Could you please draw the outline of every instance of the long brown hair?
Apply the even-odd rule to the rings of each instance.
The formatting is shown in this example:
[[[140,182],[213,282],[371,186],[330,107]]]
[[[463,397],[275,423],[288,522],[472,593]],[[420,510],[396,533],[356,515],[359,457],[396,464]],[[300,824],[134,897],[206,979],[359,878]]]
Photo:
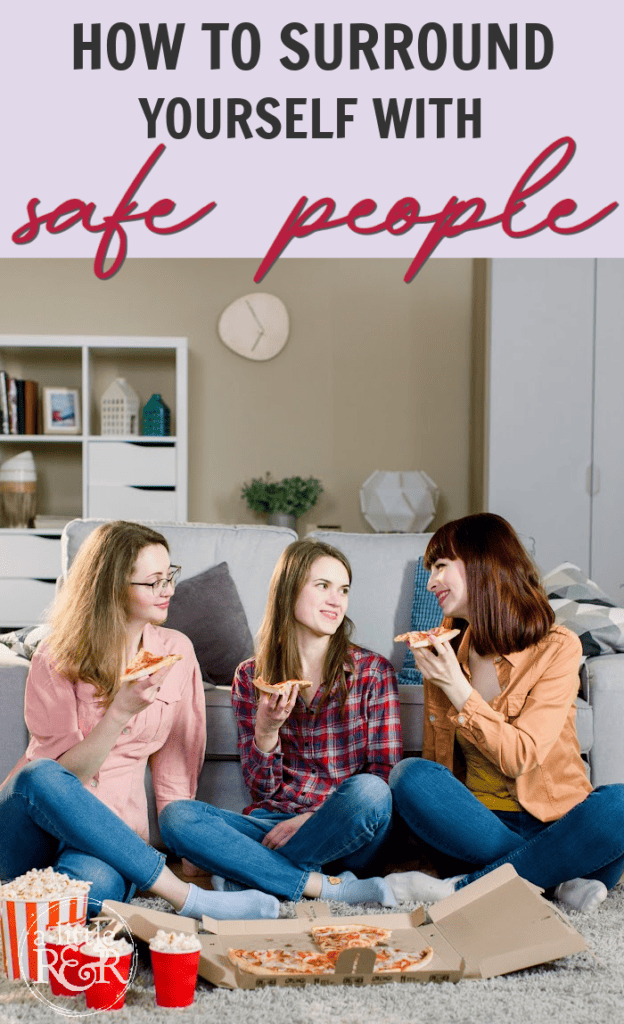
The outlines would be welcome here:
[[[427,547],[424,558],[425,567],[429,569],[440,559],[461,559],[466,568],[467,599],[472,644],[478,655],[507,654],[520,651],[538,642],[548,633],[554,622],[554,614],[541,583],[539,573],[515,531],[505,519],[492,513],[478,513],[447,523],[434,534]],[[465,629],[465,621],[447,618],[444,625]]]
[[[300,540],[292,543],[282,554],[272,575],[264,618],[257,635],[256,674],[271,683],[302,678],[302,668],[297,644],[294,612],[296,603],[315,561],[320,557],[327,556],[337,560],[345,567],[351,583],[352,571],[346,556],[339,550],[324,542],[313,540]],[[352,665],[350,638],[354,623],[346,616],[330,639],[323,667],[322,692],[318,708],[325,704],[335,681],[339,683],[339,700],[343,708],[348,695],[345,668],[350,669]]]
[[[52,631],[46,642],[47,649],[58,671],[74,683],[80,680],[93,684],[104,706],[109,705],[118,689],[126,642],[129,583],[139,552],[147,546],[162,545],[168,552],[169,546],[163,535],[141,524],[114,520],[99,526],[82,543],[71,566],[67,578],[54,603],[50,616]]]

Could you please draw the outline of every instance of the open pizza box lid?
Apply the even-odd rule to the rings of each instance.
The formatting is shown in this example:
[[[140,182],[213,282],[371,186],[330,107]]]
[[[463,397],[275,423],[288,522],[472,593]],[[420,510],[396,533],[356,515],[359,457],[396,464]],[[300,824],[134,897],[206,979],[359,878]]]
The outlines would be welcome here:
[[[355,985],[400,982],[457,981],[461,978],[487,978],[526,968],[588,949],[587,944],[565,916],[540,894],[542,890],[520,878],[511,865],[504,865],[429,908],[428,915],[421,908],[412,912],[377,915],[331,916],[327,905],[317,901],[299,903],[296,918],[272,920],[218,921],[204,916],[201,924],[189,918],[112,901],[105,904],[123,918],[135,936],[148,942],[160,927],[168,931],[198,932],[202,947],[198,974],[217,986],[229,988],[346,984]],[[287,944],[292,948],[310,948],[309,928],[313,923],[376,924],[393,930],[389,945],[414,954],[431,945],[434,955],[424,969],[394,974],[373,973],[374,950],[346,950],[340,955],[334,975],[285,976],[255,975],[234,967],[227,957],[228,947],[256,949],[279,948]]]

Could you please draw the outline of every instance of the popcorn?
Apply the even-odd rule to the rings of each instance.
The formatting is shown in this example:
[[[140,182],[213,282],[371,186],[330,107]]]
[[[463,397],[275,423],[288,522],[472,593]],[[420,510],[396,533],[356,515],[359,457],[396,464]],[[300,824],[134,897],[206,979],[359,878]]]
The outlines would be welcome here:
[[[5,973],[10,980],[25,977],[37,982],[46,982],[48,978],[48,964],[43,936],[46,930],[58,925],[85,925],[87,913],[90,882],[73,879],[48,867],[44,869],[33,869],[5,884],[0,887],[0,931],[2,935],[2,956]]]
[[[180,932],[165,932],[163,929],[159,929],[156,934],[150,941],[149,948],[160,952],[169,952],[173,953],[182,952],[190,952],[201,950],[201,943],[199,939],[196,935]]]
[[[109,958],[113,956],[123,956],[133,952],[133,946],[123,938],[117,939],[101,933],[98,937],[84,943],[81,948],[82,955],[103,958]]]
[[[33,869],[5,884],[0,887],[0,897],[5,899],[33,901],[38,900],[52,900],[82,896],[88,893],[91,882],[73,879],[63,873],[55,872],[51,866],[44,869]]]

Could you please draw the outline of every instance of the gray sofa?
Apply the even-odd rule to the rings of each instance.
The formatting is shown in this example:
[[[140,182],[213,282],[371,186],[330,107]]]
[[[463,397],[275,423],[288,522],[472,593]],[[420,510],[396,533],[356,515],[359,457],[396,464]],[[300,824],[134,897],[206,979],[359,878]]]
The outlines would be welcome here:
[[[399,671],[407,651],[403,644],[394,644],[393,636],[409,627],[416,561],[425,550],[430,534],[351,534],[329,531],[312,534],[340,548],[350,560],[354,576],[348,611],[356,626],[355,641],[386,656]],[[282,550],[297,536],[292,530],[269,527],[186,524],[151,524],[168,538],[173,562],[183,565],[182,581],[223,561],[227,562],[243,606],[251,632],[255,635],[262,617],[271,573]],[[582,694],[578,701],[577,730],[593,785],[624,781],[624,750],[620,727],[624,711],[624,654],[589,658],[581,674]],[[218,806],[241,810],[247,799],[237,758],[236,729],[227,686],[206,687],[207,741],[206,759],[197,796]],[[4,777],[26,748],[28,737],[23,718],[23,698],[28,662],[0,646],[0,696],[2,715],[0,722],[0,780]],[[404,752],[412,755],[421,750],[423,711],[421,686],[400,686]],[[100,520],[74,520],[64,530],[62,570],[65,574],[82,540]],[[152,816],[152,839],[158,841],[157,829]]]

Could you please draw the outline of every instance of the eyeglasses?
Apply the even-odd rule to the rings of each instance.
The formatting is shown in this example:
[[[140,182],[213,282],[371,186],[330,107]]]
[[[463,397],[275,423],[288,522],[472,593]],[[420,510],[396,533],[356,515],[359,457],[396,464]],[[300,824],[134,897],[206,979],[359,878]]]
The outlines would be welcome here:
[[[178,581],[182,570],[181,566],[174,566],[170,566],[171,571],[169,576],[159,579],[152,583],[146,582],[130,582],[130,585],[150,587],[154,595],[158,596],[164,593],[165,590],[170,584],[174,589]]]

